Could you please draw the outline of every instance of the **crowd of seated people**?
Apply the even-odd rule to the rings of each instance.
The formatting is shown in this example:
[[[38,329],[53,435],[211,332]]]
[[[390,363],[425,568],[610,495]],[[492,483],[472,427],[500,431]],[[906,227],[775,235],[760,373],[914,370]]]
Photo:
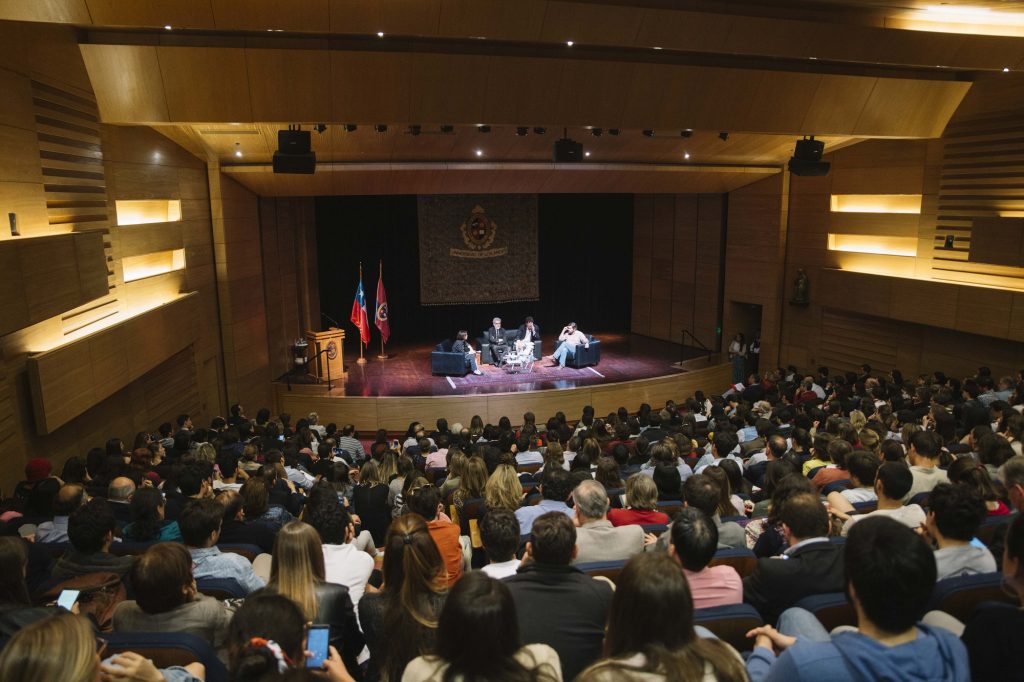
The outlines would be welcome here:
[[[906,380],[895,370],[882,377],[866,366],[858,373],[773,371],[709,397],[700,392],[657,408],[646,404],[600,416],[588,405],[575,421],[559,411],[544,423],[528,412],[516,428],[506,416],[492,425],[475,416],[467,427],[441,418],[432,430],[414,421],[404,433],[380,432],[363,440],[355,428],[261,411],[250,420],[240,405],[200,429],[187,414],[135,438],[130,449],[116,438],[64,464],[58,477],[46,458],[28,461],[25,479],[0,511],[0,679],[195,680],[208,674],[198,662],[162,668],[129,651],[102,657],[97,633],[190,633],[206,643],[232,680],[307,679],[305,630],[310,623],[330,626],[330,647],[317,674],[332,680],[431,680],[922,679],[1016,679],[1024,675],[1024,657],[1011,634],[1024,627],[1024,526],[1017,514],[1024,504],[1024,377],[993,378],[985,369],[962,381],[937,373]],[[990,577],[1016,590],[1017,601],[944,614],[930,600],[936,585],[968,576]],[[743,641],[718,639],[710,613],[751,607],[762,623]],[[816,594],[847,604],[848,621],[830,632],[807,606]],[[69,656],[55,659],[40,652],[41,640],[66,637]],[[66,588],[80,591],[70,613],[53,602]]]

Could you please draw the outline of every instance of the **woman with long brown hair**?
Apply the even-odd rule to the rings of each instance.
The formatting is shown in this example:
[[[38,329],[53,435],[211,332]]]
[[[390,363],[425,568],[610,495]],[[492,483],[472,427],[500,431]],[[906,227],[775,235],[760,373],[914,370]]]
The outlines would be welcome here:
[[[488,477],[487,467],[482,457],[475,456],[469,458],[460,479],[460,485],[451,498],[456,508],[461,509],[466,501],[473,499],[483,498]]]
[[[360,621],[371,656],[366,679],[386,682],[399,682],[407,664],[415,657],[434,653],[438,620],[445,598],[446,571],[444,563],[423,518],[416,514],[407,514],[393,520],[387,535],[382,570],[384,579],[380,592],[365,594],[359,604]]]
[[[338,649],[347,668],[354,671],[358,666],[357,657],[364,644],[348,589],[345,585],[327,582],[323,549],[319,534],[312,526],[301,521],[292,521],[281,528],[275,541],[272,558],[270,579],[267,589],[287,597],[297,604],[308,622],[330,625],[331,643]]]
[[[604,648],[605,658],[584,671],[576,680],[583,682],[644,682],[686,680],[716,680],[720,682],[742,682],[748,679],[744,664],[738,653],[729,645],[719,640],[698,637],[694,629],[692,596],[687,581],[673,560],[666,553],[645,553],[636,556],[628,562],[619,577],[609,613]]]

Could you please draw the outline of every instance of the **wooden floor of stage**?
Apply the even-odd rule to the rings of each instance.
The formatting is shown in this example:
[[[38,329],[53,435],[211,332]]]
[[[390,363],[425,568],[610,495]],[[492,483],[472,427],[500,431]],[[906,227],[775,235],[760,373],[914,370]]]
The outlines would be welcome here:
[[[528,392],[581,387],[597,384],[622,382],[683,374],[686,370],[671,366],[681,360],[681,345],[632,334],[594,334],[601,342],[601,360],[598,366],[579,369],[556,367],[547,357],[535,363],[531,372],[510,373],[499,367],[484,364],[481,376],[449,377],[431,375],[430,357],[434,344],[411,344],[388,347],[389,359],[380,361],[375,354],[368,355],[366,364],[358,365],[348,346],[346,350],[347,375],[343,384],[335,381],[333,390],[328,393],[324,384],[316,387],[321,395],[356,397],[448,396]],[[693,369],[703,367],[704,351],[687,347],[685,351],[686,367]],[[307,393],[312,387],[293,380],[292,385],[298,392]],[[545,342],[544,352],[549,355],[554,349],[553,343]],[[277,383],[288,383],[288,377],[282,377]],[[713,362],[720,362],[718,354],[713,354]]]

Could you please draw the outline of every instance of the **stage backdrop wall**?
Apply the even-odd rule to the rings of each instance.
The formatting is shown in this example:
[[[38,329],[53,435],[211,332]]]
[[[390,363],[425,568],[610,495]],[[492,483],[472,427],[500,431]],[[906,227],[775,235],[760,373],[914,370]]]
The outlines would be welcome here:
[[[452,270],[443,262],[420,271],[417,196],[320,197],[316,201],[316,214],[321,310],[344,325],[348,339],[356,338],[356,329],[348,321],[356,286],[359,261],[363,263],[367,305],[372,319],[379,258],[384,260],[384,280],[388,297],[392,341],[436,342],[453,336],[462,327],[475,337],[488,327],[492,316],[502,317],[507,326],[518,326],[525,315],[532,315],[541,327],[547,350],[554,335],[567,321],[575,320],[583,331],[629,332],[630,323],[633,221],[633,195],[537,195],[537,258],[539,297],[534,301],[456,305],[423,305],[420,300],[420,283],[447,282]],[[379,351],[379,336],[373,327],[370,351]],[[464,286],[472,287],[484,284],[471,281]]]

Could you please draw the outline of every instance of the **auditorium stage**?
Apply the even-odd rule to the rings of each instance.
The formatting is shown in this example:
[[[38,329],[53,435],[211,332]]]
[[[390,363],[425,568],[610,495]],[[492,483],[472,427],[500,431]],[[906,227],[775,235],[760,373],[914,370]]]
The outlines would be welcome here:
[[[671,366],[680,360],[680,346],[634,334],[595,334],[602,344],[600,365],[581,369],[550,367],[547,358],[535,363],[532,373],[508,374],[502,369],[484,365],[482,376],[447,377],[430,374],[430,353],[434,345],[414,344],[388,347],[389,359],[382,361],[372,354],[365,365],[358,365],[346,342],[347,377],[328,391],[326,384],[297,383],[284,377],[273,383],[274,409],[297,417],[316,411],[322,423],[354,423],[360,431],[372,429],[404,430],[413,419],[430,424],[440,416],[466,424],[475,413],[491,423],[506,415],[516,424],[524,411],[534,411],[541,420],[560,410],[576,416],[585,404],[593,405],[598,413],[608,413],[621,405],[634,412],[642,402],[663,406],[665,399],[683,400],[699,389],[707,393],[725,391],[731,380],[731,367],[720,355],[688,350],[682,368]],[[545,344],[546,354],[554,348]]]

